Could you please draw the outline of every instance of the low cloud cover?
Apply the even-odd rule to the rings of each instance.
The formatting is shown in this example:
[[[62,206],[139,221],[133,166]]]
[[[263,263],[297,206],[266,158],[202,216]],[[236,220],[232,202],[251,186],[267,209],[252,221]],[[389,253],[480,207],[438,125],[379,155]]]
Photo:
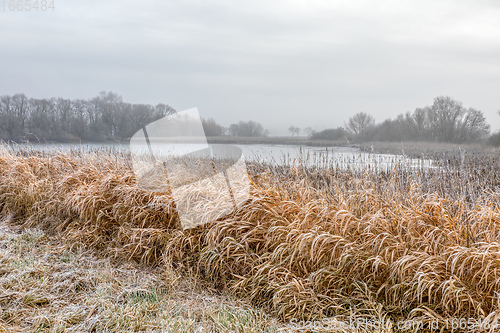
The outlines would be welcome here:
[[[117,92],[130,103],[166,103],[179,110],[197,106],[203,116],[213,118],[225,125],[242,120],[258,120],[275,135],[286,134],[290,125],[319,129],[342,126],[349,116],[362,111],[372,114],[379,121],[430,104],[435,96],[448,95],[484,112],[494,131],[500,128],[498,88],[500,83],[500,3],[496,1],[341,1],[260,1],[246,2],[224,1],[82,1],[54,0],[55,10],[21,12],[0,10],[0,95],[23,92],[30,97],[90,98],[104,90]]]

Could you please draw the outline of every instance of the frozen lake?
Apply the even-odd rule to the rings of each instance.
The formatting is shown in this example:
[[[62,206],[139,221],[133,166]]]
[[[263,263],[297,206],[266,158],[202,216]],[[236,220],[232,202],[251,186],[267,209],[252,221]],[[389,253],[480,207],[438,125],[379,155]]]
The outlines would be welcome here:
[[[281,165],[295,165],[302,164],[310,166],[326,167],[331,166],[360,169],[372,168],[383,169],[392,169],[398,164],[417,169],[434,167],[432,160],[424,159],[411,159],[403,155],[381,154],[364,152],[357,148],[351,147],[319,147],[284,145],[251,144],[253,145],[234,145],[242,150],[244,157],[247,162],[263,162]],[[75,149],[81,149],[91,151],[103,149],[113,151],[113,150],[127,153],[130,152],[130,145],[123,143],[87,143],[83,144],[24,144],[11,146],[13,150],[17,147],[28,147],[36,150],[45,151],[67,151]],[[191,144],[164,145],[160,146],[151,145],[154,152],[160,152],[166,154],[173,152],[177,156],[184,151],[189,152],[198,149],[197,145]],[[199,148],[203,148],[201,144]]]

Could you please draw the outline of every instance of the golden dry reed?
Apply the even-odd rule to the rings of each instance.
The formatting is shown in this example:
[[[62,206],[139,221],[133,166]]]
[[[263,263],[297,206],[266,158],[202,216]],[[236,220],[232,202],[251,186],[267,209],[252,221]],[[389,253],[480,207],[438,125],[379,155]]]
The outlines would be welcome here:
[[[118,152],[86,151],[47,153],[26,150],[16,151],[4,147],[0,154],[0,213],[27,227],[36,227],[65,239],[70,246],[82,246],[158,266],[164,265],[197,273],[216,287],[248,299],[284,319],[315,320],[328,317],[359,316],[381,320],[417,318],[424,320],[445,320],[452,317],[491,321],[500,316],[500,219],[498,158],[481,165],[477,160],[448,163],[441,168],[427,170],[399,165],[390,170],[355,170],[338,164],[323,168],[299,166],[272,166],[255,163],[248,166],[252,183],[251,198],[238,210],[218,221],[185,231],[181,230],[170,193],[152,193],[138,189],[127,155]]]

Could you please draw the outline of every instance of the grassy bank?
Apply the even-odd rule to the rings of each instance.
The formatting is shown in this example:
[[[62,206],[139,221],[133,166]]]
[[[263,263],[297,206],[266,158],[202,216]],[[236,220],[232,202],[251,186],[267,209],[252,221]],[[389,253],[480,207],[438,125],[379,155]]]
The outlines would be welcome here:
[[[126,155],[80,152],[49,154],[32,151],[10,152],[5,149],[0,156],[0,209],[3,216],[24,227],[41,229],[46,234],[63,240],[67,247],[90,249],[101,255],[138,263],[161,270],[194,274],[213,288],[246,300],[287,322],[291,320],[320,320],[333,317],[343,322],[354,317],[387,323],[394,326],[381,331],[392,332],[399,321],[411,319],[426,323],[437,321],[443,325],[451,318],[463,318],[475,324],[473,331],[500,316],[500,201],[500,169],[496,156],[483,160],[464,158],[438,169],[418,169],[400,164],[392,170],[352,170],[333,165],[329,168],[270,166],[256,163],[248,166],[252,182],[251,199],[237,211],[219,221],[183,231],[179,227],[179,220],[172,206],[170,194],[144,192],[136,187],[136,180]]]

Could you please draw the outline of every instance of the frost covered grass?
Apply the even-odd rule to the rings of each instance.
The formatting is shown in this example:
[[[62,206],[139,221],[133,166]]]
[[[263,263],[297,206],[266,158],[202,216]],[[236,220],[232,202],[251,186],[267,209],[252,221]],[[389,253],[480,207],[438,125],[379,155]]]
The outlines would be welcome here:
[[[395,323],[400,320],[415,319],[427,322],[449,318],[467,318],[482,324],[500,318],[500,176],[499,157],[494,155],[477,158],[461,154],[435,170],[398,164],[392,170],[359,170],[333,164],[323,168],[311,166],[273,166],[257,163],[248,165],[252,186],[250,199],[237,211],[216,221],[192,229],[182,230],[169,193],[154,193],[140,190],[126,155],[113,152],[85,152],[47,153],[4,150],[0,155],[0,212],[15,225],[42,230],[44,234],[63,240],[65,251],[91,250],[101,256],[124,262],[132,262],[172,274],[188,273],[212,288],[245,300],[286,322],[296,320],[346,319],[358,317]],[[146,290],[138,299],[154,300],[162,285],[154,279]],[[36,293],[37,297],[30,301],[39,306],[62,299],[43,293]],[[13,310],[11,316],[2,314],[2,323],[13,323],[26,316]],[[256,323],[239,331],[264,330],[261,319],[255,319]],[[213,318],[233,317],[220,313]],[[10,299],[0,296],[0,302]]]

